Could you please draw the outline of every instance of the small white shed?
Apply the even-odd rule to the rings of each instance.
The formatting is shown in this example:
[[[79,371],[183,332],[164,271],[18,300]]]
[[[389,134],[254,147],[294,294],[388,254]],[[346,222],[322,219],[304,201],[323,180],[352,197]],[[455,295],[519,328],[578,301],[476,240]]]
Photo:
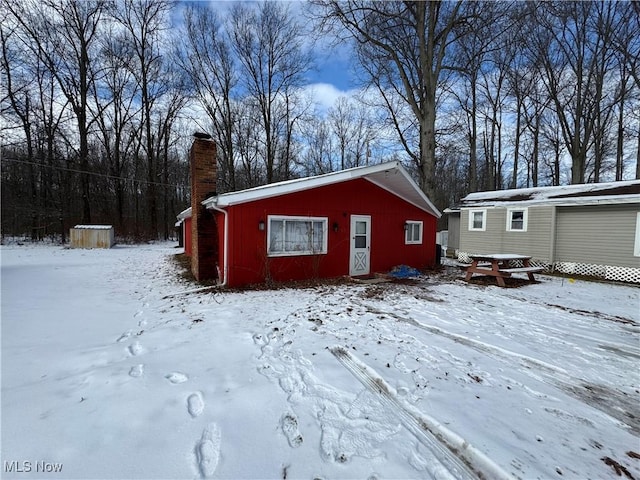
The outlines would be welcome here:
[[[111,248],[114,244],[114,228],[110,225],[77,225],[70,229],[70,244],[71,248]]]

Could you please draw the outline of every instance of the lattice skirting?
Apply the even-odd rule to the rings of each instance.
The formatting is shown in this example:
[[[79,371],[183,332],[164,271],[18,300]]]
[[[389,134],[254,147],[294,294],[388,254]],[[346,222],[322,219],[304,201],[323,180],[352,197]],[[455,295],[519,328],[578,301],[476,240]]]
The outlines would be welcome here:
[[[459,262],[464,263],[471,263],[471,261],[472,261],[467,252],[457,251],[457,257]]]
[[[558,262],[554,265],[556,271],[568,274],[590,276],[601,278],[608,280],[632,283],[640,283],[640,268],[599,265],[568,262]]]
[[[571,275],[589,276],[613,281],[617,281],[629,283],[640,283],[640,268],[639,268],[599,265],[570,262],[557,262],[553,265],[543,262],[531,260],[530,266],[543,267],[548,272],[554,271]],[[471,263],[470,253],[458,251],[458,261],[465,263]],[[518,261],[513,264],[517,267],[523,265],[518,265]]]

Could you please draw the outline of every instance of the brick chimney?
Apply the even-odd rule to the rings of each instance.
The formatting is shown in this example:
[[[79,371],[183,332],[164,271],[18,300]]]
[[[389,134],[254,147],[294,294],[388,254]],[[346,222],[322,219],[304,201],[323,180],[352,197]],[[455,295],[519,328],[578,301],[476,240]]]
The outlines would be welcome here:
[[[209,134],[195,133],[193,143],[190,150],[191,198],[192,217],[191,228],[192,253],[191,260],[192,272],[197,281],[212,280],[217,279],[218,245],[218,235],[216,222],[214,214],[202,205],[202,201],[216,194],[217,175],[216,144]]]

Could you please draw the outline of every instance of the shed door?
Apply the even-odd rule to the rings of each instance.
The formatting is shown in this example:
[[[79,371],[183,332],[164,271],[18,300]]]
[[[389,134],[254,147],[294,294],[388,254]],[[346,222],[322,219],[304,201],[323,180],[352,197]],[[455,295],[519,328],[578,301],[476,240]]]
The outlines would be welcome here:
[[[351,219],[350,236],[351,240],[350,253],[350,265],[349,274],[353,276],[358,276],[370,274],[370,248],[371,226],[371,216],[364,216],[352,215]]]

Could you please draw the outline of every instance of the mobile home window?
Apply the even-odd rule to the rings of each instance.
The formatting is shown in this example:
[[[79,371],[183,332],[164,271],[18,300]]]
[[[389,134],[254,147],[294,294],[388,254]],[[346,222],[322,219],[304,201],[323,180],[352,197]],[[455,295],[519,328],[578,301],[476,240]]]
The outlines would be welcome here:
[[[327,254],[327,231],[328,219],[325,217],[303,217],[281,216],[268,216],[267,252],[269,256],[288,256],[322,254]]]
[[[469,210],[469,222],[468,229],[471,231],[486,231],[486,208],[481,210]]]
[[[405,224],[405,244],[422,244],[423,221],[407,221]]]
[[[507,220],[506,231],[514,231],[527,232],[527,209],[507,209]]]

